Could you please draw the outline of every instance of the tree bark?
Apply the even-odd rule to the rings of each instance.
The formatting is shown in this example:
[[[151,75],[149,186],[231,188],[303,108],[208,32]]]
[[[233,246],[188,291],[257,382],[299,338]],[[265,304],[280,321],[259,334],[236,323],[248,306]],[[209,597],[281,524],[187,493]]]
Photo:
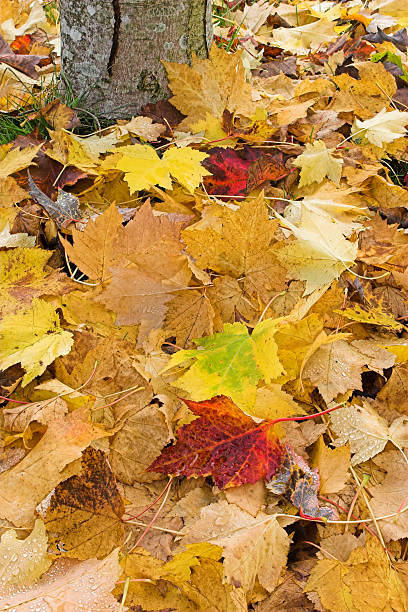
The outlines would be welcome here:
[[[62,74],[67,88],[77,97],[82,96],[81,104],[99,115],[112,118],[132,116],[145,104],[169,97],[166,72],[160,60],[184,63],[190,62],[192,50],[201,58],[207,57],[212,38],[211,0],[60,0],[61,35],[62,43]]]

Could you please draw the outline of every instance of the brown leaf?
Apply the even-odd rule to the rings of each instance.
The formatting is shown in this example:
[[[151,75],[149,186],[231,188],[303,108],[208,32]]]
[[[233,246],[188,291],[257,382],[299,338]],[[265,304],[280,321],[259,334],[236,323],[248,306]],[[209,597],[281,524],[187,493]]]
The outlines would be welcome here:
[[[178,292],[176,296],[169,302],[168,311],[163,326],[167,333],[167,336],[175,336],[177,344],[183,348],[191,346],[193,339],[213,334],[213,325],[214,311],[210,302],[205,293],[195,290],[193,291]]]
[[[69,414],[52,421],[40,442],[17,465],[0,475],[1,503],[0,515],[19,527],[27,527],[32,525],[34,520],[34,512],[37,505],[54,487],[66,477],[64,469],[81,456],[81,451],[88,446],[90,442],[108,435],[103,429],[86,421],[87,412],[79,409]]]
[[[116,485],[116,481],[103,452],[90,447],[83,452],[81,464],[81,472],[59,484],[55,489],[46,512],[45,521],[47,530],[50,535],[50,545],[63,556],[84,560],[92,557],[103,558],[122,543],[124,531],[122,516],[124,512],[124,504]]]
[[[59,98],[56,98],[37,111],[28,114],[25,121],[30,121],[39,117],[43,117],[52,128],[56,130],[61,129],[65,129],[70,130],[81,125],[80,121],[75,110],[63,104]]]
[[[331,449],[324,444],[323,438],[321,435],[313,450],[311,464],[313,468],[317,467],[319,471],[320,481],[320,486],[319,490],[321,494],[336,493],[345,487],[346,482],[349,466],[350,468],[350,450],[346,445],[339,448]]]
[[[401,509],[407,505],[407,496],[408,468],[403,456],[399,451],[391,451],[380,454],[375,460],[387,473],[383,483],[368,488],[372,497],[370,503],[376,516],[383,516],[394,514],[396,516],[381,521],[381,531],[386,541],[402,539],[408,537],[408,517],[407,512],[398,514]]]
[[[153,404],[141,410],[135,410],[129,415],[120,431],[112,438],[109,459],[114,474],[123,482],[127,484],[132,484],[137,481],[142,482],[150,482],[162,478],[162,475],[146,471],[152,461],[158,457],[162,449],[168,441],[168,429],[163,416]]]

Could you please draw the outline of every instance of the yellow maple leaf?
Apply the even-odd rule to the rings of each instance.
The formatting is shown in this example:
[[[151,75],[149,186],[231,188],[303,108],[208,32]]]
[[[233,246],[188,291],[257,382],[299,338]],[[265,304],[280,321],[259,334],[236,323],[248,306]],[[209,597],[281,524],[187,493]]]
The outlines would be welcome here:
[[[98,174],[96,169],[98,156],[92,155],[90,150],[72,134],[66,130],[63,129],[59,130],[48,130],[51,137],[51,147],[47,148],[46,154],[53,159],[59,162],[64,166],[74,166],[90,174]]]
[[[305,588],[306,592],[318,592],[323,607],[332,612],[347,610],[378,612],[390,612],[394,610],[402,611],[407,609],[407,597],[404,585],[397,572],[390,563],[386,553],[380,541],[373,536],[368,536],[366,546],[354,548],[346,562],[332,559],[320,559],[312,570]]]
[[[204,153],[192,149],[188,147],[168,149],[161,160],[153,148],[148,145],[134,144],[119,149],[122,156],[116,164],[116,168],[125,172],[125,179],[128,184],[132,193],[139,190],[148,189],[154,185],[158,185],[167,189],[172,189],[171,175],[192,194],[204,176],[211,174],[200,163],[208,156]]]
[[[73,342],[72,335],[60,327],[58,315],[50,304],[39,299],[35,299],[31,308],[5,317],[2,322],[1,329],[0,369],[5,369],[17,363],[21,363],[22,367],[26,369],[26,373],[23,378],[22,385],[25,386],[37,376],[41,375],[49,364],[53,362],[58,356],[67,354],[71,349]]]
[[[275,213],[282,220],[282,224],[289,228],[297,240],[285,244],[277,253],[278,258],[288,271],[288,276],[300,280],[306,280],[306,287],[304,295],[308,295],[314,290],[336,279],[353,264],[357,254],[357,242],[353,243],[344,237],[342,224],[306,208],[302,207],[300,222],[296,225]]]
[[[169,78],[169,87],[174,95],[170,100],[175,107],[188,117],[179,124],[179,129],[193,129],[193,125],[201,120],[206,121],[208,115],[221,120],[225,108],[231,112],[251,116],[255,106],[252,101],[251,88],[245,79],[245,72],[240,53],[229,54],[224,50],[212,45],[210,52],[209,59],[200,60],[193,54],[191,67],[186,64],[173,62],[163,62]]]
[[[201,162],[209,156],[199,151],[187,147],[179,148],[173,147],[164,153],[162,160],[167,166],[170,173],[175,179],[191,193],[194,193],[195,188],[198,187],[204,176],[212,174],[202,166]]]
[[[306,143],[306,150],[293,161],[293,164],[301,169],[299,187],[312,184],[314,182],[320,183],[326,176],[338,185],[340,181],[342,169],[343,160],[333,156],[333,149],[327,149],[325,144],[322,140],[317,140],[312,143],[314,144]]]
[[[195,259],[196,265],[204,269],[208,267],[219,273],[224,274],[237,278],[245,277],[244,282],[245,291],[252,295],[259,295],[266,301],[270,298],[269,289],[282,290],[284,286],[284,271],[278,262],[274,248],[275,234],[277,227],[276,221],[269,220],[268,210],[265,204],[262,192],[255,200],[243,202],[238,210],[232,210],[223,206],[215,205],[209,209],[209,221],[200,221],[182,232],[183,241],[187,244],[188,251]]]
[[[355,119],[351,129],[351,133],[355,141],[359,138],[363,138],[377,147],[383,147],[384,143],[389,143],[405,135],[407,131],[405,127],[408,123],[408,112],[402,112],[398,110],[388,111],[384,108],[371,118],[364,121]]]

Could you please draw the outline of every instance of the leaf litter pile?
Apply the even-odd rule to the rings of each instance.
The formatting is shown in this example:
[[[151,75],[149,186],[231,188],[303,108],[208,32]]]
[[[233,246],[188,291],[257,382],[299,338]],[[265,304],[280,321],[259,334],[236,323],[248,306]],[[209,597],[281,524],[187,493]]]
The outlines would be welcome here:
[[[1,471],[0,610],[173,611],[403,612],[407,610],[408,498],[408,397],[408,193],[407,189],[408,61],[408,12],[404,0],[332,2],[214,2],[215,42],[208,60],[192,59],[192,66],[166,63],[172,99],[144,107],[139,115],[87,134],[81,128],[78,113],[51,94],[59,61],[56,6],[2,0],[0,126],[24,112],[25,124],[0,149],[0,175],[2,456]]]

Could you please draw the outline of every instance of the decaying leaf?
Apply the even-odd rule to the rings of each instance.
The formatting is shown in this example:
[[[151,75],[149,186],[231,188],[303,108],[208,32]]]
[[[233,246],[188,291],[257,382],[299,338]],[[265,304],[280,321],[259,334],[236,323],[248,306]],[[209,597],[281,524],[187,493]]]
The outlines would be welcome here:
[[[81,451],[87,447],[92,441],[107,435],[102,428],[87,422],[87,413],[79,409],[61,418],[53,419],[42,438],[31,452],[24,457],[17,465],[0,475],[1,501],[1,516],[19,527],[32,525],[34,518],[34,511],[39,502],[60,482],[69,476],[69,465],[81,456]]]
[[[81,462],[82,468],[80,473],[69,478],[58,485],[55,489],[46,512],[45,522],[50,538],[50,544],[55,550],[62,551],[63,556],[71,557],[82,560],[92,558],[103,558],[122,543],[124,529],[121,518],[124,512],[124,504],[117,488],[115,478],[111,471],[102,451],[98,451],[90,447],[84,451]]]

